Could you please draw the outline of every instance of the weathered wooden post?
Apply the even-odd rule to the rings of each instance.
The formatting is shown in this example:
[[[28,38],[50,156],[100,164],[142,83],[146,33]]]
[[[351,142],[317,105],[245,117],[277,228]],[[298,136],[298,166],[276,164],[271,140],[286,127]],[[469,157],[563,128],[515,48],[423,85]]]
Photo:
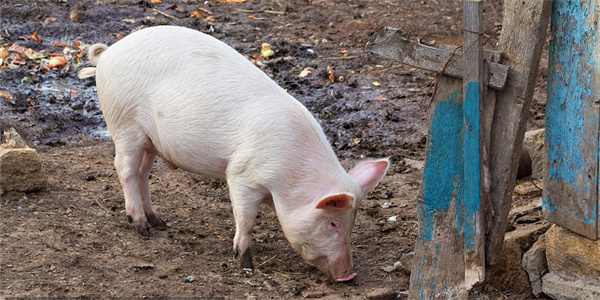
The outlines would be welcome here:
[[[593,239],[598,239],[598,231],[599,151],[598,132],[600,128],[600,47],[598,39],[600,35],[600,2],[595,0],[571,1],[555,0],[553,7],[551,27],[552,37],[550,45],[548,89],[548,97],[546,107],[546,143],[550,165],[546,169],[543,198],[544,215],[549,220],[580,234]]]
[[[464,5],[464,21],[465,31],[461,64],[463,81],[443,77],[437,88],[439,93],[434,100],[433,115],[429,136],[428,152],[418,207],[420,226],[415,249],[409,294],[410,299],[450,299],[465,298],[472,285],[484,279],[484,232],[481,225],[482,217],[481,209],[482,191],[482,133],[481,113],[483,108],[484,72],[484,61],[481,34],[483,30],[482,19],[482,0],[465,0]]]
[[[552,0],[527,1],[517,0],[506,0],[504,4],[503,31],[497,49],[503,53],[503,62],[510,67],[509,74],[505,89],[496,92],[496,105],[493,116],[490,146],[490,181],[491,223],[486,239],[486,265],[493,265],[499,262],[502,257],[502,246],[508,222],[508,216],[510,211],[521,149],[531,102],[533,96],[538,69],[551,12]]]
[[[487,136],[482,123],[482,114],[485,100],[484,91],[487,87],[484,82],[483,29],[483,4],[481,0],[464,0],[464,21],[463,50],[464,62],[463,75],[464,121],[464,169],[463,174],[465,182],[464,211],[464,256],[465,260],[464,281],[465,289],[469,289],[476,283],[483,281],[485,276],[485,246],[484,217],[482,201],[486,198],[485,183],[483,173],[487,160],[484,153],[484,142]]]

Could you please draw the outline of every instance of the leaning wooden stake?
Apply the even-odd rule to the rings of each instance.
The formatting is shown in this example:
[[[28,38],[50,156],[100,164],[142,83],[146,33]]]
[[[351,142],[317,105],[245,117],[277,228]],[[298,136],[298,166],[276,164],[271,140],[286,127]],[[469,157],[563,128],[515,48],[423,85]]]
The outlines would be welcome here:
[[[534,90],[542,49],[545,39],[551,12],[552,0],[533,1],[511,0],[506,0],[504,6],[503,32],[497,49],[503,53],[504,63],[510,66],[509,74],[505,90],[496,92],[496,105],[493,119],[490,145],[490,171],[491,175],[490,198],[493,209],[490,229],[486,239],[486,264],[491,265],[498,263],[502,257],[501,249],[503,242],[508,220],[508,214],[511,207],[512,197],[521,149],[530,105]]]

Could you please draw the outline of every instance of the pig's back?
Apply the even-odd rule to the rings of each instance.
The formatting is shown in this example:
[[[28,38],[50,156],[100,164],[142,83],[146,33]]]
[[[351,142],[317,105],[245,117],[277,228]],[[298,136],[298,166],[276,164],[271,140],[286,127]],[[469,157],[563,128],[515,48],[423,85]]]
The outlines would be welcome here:
[[[113,139],[140,138],[136,133],[142,132],[148,137],[164,158],[185,169],[214,176],[223,176],[233,162],[241,169],[250,169],[266,164],[285,165],[288,159],[298,159],[309,151],[318,160],[337,161],[318,124],[306,109],[239,53],[214,38],[190,29],[168,26],[162,26],[139,31],[114,44],[101,55],[97,69],[97,83],[101,106]]]

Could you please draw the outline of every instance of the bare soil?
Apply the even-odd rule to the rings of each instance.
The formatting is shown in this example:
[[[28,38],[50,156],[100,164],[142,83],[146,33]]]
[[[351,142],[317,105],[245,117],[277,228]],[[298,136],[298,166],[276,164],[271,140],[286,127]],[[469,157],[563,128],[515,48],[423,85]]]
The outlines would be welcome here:
[[[40,61],[26,60],[24,64],[4,65],[0,70],[0,131],[14,126],[31,145],[39,150],[49,181],[44,190],[28,193],[7,192],[0,195],[0,274],[0,296],[28,298],[276,298],[363,299],[376,289],[389,288],[406,298],[410,273],[393,265],[412,250],[416,237],[416,200],[421,178],[421,168],[406,164],[405,159],[424,161],[428,112],[423,112],[421,88],[435,75],[370,54],[364,48],[368,38],[383,26],[401,27],[423,43],[436,46],[442,43],[459,44],[462,38],[462,1],[297,0],[293,1],[249,0],[243,3],[229,3],[224,0],[193,1],[138,1],[4,0],[0,5],[0,42],[7,48],[14,44],[45,54],[63,52],[66,44],[75,51],[96,43],[113,44],[121,36],[144,27],[170,24],[189,27],[215,36],[245,55],[306,106],[318,119],[344,166],[350,168],[364,158],[391,157],[392,166],[387,176],[361,205],[353,234],[353,254],[358,278],[348,283],[332,283],[316,269],[307,265],[288,243],[274,214],[263,208],[256,224],[253,245],[255,272],[241,270],[233,258],[232,241],[235,228],[225,182],[181,171],[169,170],[159,159],[151,174],[150,186],[155,208],[170,228],[166,231],[152,231],[148,239],[138,235],[125,217],[122,191],[112,163],[114,150],[97,103],[94,79],[79,80],[75,75],[80,66],[69,64],[58,69],[44,71]],[[486,30],[502,22],[502,0],[485,1]],[[533,106],[531,128],[543,126],[545,99],[538,93]],[[264,42],[270,43],[276,55],[268,60],[256,59]],[[308,66],[313,74],[303,79],[297,75]],[[507,297],[501,292],[489,292],[492,298]],[[43,42],[31,38],[35,31]],[[336,82],[330,82],[330,69]]]

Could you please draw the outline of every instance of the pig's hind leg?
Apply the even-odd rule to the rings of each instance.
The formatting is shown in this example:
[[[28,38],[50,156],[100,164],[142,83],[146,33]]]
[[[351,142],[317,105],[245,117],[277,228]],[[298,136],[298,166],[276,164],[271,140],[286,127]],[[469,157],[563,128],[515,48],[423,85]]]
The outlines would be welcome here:
[[[149,228],[142,201],[142,196],[140,192],[140,184],[139,175],[146,150],[142,142],[138,144],[130,140],[123,143],[119,141],[115,140],[115,151],[116,153],[114,163],[124,192],[126,213],[129,221],[133,221],[139,234],[145,236],[149,236]]]
[[[141,166],[138,174],[139,190],[141,195],[143,207],[144,212],[148,222],[153,228],[160,230],[165,230],[168,228],[164,222],[157,216],[152,206],[150,193],[149,188],[149,175],[156,156],[156,152],[152,151],[148,151],[148,148],[144,153]]]
[[[241,184],[236,183],[235,180],[228,179],[229,190],[236,224],[236,231],[233,244],[235,256],[240,258],[240,266],[243,268],[254,268],[252,260],[251,249],[252,233],[254,224],[259,211],[259,206],[265,197],[263,193],[254,190]]]

